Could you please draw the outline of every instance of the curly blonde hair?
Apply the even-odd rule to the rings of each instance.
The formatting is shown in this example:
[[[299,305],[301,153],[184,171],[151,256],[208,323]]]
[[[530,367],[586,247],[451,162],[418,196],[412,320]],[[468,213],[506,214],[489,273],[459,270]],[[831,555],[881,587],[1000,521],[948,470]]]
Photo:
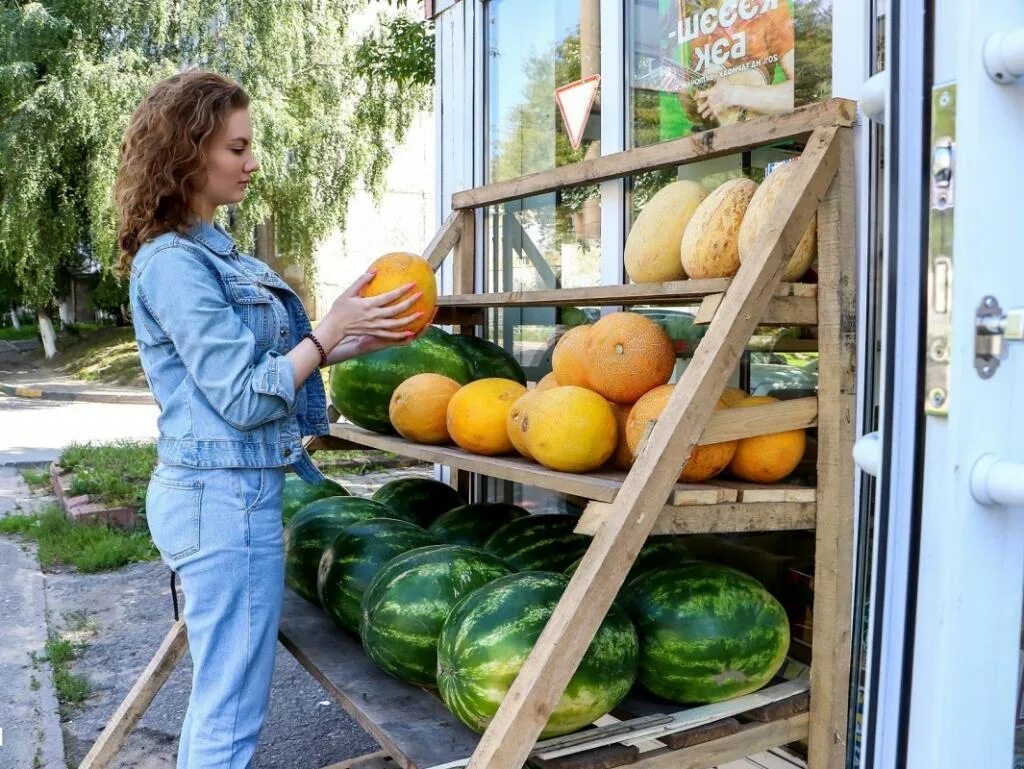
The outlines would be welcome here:
[[[249,95],[236,81],[216,73],[198,69],[190,69],[171,76],[154,85],[135,112],[122,139],[118,172],[114,187],[114,199],[118,217],[117,239],[120,253],[119,267],[123,274],[128,272],[135,254],[144,242],[164,232],[184,230],[191,215],[190,198],[204,183],[209,141],[222,129],[230,112],[249,106]]]

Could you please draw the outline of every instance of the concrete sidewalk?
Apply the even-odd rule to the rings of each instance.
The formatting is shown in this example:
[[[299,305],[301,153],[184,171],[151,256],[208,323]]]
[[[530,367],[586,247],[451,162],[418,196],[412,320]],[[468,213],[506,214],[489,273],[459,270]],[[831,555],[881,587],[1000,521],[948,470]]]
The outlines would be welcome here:
[[[84,401],[89,402],[150,405],[156,403],[148,389],[96,385],[68,377],[38,378],[34,377],[11,381],[0,372],[0,393],[8,396],[58,401]]]

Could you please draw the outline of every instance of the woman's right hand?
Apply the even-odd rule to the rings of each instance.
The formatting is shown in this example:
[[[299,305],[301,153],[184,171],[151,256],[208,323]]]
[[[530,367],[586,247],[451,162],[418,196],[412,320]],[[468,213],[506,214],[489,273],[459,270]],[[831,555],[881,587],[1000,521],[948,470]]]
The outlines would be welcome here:
[[[376,296],[364,297],[358,293],[373,279],[375,273],[368,272],[361,276],[335,300],[331,308],[319,325],[318,330],[327,322],[335,337],[332,347],[345,337],[363,335],[401,342],[411,339],[414,332],[399,330],[420,316],[421,312],[405,314],[421,295],[413,282]]]

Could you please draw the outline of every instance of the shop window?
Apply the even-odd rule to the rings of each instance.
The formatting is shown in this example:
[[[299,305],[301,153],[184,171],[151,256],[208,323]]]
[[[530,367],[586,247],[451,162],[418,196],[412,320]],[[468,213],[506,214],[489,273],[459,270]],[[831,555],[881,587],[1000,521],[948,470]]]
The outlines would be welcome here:
[[[776,114],[831,97],[832,0],[629,0],[630,100],[629,146],[644,146],[768,114]]]

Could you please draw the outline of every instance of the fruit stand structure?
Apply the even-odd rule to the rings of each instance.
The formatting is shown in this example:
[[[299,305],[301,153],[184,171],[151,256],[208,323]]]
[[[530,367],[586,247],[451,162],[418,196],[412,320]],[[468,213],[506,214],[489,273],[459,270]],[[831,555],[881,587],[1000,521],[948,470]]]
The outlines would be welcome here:
[[[456,448],[422,445],[341,422],[331,424],[330,437],[312,438],[306,448],[375,448],[452,467],[461,486],[471,472],[589,499],[576,531],[593,539],[546,627],[485,734],[479,737],[461,724],[435,694],[388,677],[364,655],[358,641],[339,631],[324,613],[287,591],[281,626],[281,642],[379,743],[383,751],[329,768],[516,769],[527,764],[545,769],[618,767],[700,769],[806,739],[811,769],[845,767],[851,660],[851,614],[854,544],[854,473],[851,454],[855,428],[856,297],[852,126],[856,104],[835,99],[792,111],[454,194],[451,214],[423,255],[436,268],[453,253],[454,295],[439,297],[438,320],[471,333],[489,307],[701,303],[698,319],[710,325],[628,473],[563,474],[519,458],[477,456]],[[811,673],[733,700],[685,709],[634,692],[612,714],[620,721],[540,743],[536,740],[610,607],[642,545],[650,535],[816,530]],[[477,211],[508,200],[741,152],[784,141],[804,147],[752,258],[746,258],[734,278],[487,294],[473,294]],[[741,409],[713,410],[757,326],[763,324],[816,326],[819,363],[818,396]],[[678,475],[694,446],[807,427],[817,427],[817,487],[720,482],[679,484]],[[178,622],[81,767],[103,768],[184,651],[184,633]],[[818,232],[817,284],[780,283],[785,263],[816,213]]]

